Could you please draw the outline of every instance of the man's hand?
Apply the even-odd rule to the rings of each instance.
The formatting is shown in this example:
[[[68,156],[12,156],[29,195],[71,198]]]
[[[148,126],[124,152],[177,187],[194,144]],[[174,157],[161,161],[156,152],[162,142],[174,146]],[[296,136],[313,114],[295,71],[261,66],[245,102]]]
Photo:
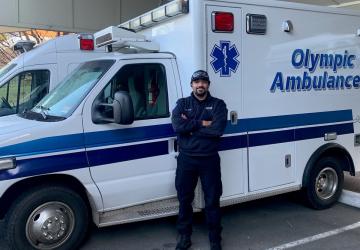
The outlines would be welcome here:
[[[211,125],[212,123],[212,121],[202,120],[202,126],[207,127]]]
[[[202,126],[205,127],[207,127],[211,125],[212,123],[212,121],[202,120],[201,123],[202,121]],[[181,114],[181,118],[185,120],[187,120],[188,119],[186,115],[185,114]]]

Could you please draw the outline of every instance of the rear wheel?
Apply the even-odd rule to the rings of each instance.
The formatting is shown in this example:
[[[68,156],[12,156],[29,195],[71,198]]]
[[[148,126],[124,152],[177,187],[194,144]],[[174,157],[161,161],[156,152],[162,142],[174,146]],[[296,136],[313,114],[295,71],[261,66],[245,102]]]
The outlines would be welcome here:
[[[323,157],[313,166],[308,177],[307,181],[307,185],[305,191],[306,197],[311,207],[318,209],[323,209],[331,207],[337,201],[341,194],[343,187],[344,179],[344,175],[341,166],[340,162],[335,158],[331,157]]]
[[[16,200],[6,216],[7,234],[7,238],[9,245],[12,249],[22,250],[27,249],[76,249],[85,237],[89,221],[89,216],[88,209],[82,197],[70,189],[60,186],[42,186],[29,191],[25,193]]]

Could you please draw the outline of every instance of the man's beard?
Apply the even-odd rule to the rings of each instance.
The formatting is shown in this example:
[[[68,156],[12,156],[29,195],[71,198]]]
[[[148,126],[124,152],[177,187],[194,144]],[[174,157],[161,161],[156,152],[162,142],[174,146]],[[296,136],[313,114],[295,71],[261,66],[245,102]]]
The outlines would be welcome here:
[[[197,90],[196,88],[195,95],[199,97],[203,97],[207,95],[207,91],[205,89],[201,88],[199,88],[203,90],[203,92],[198,92],[198,88]]]

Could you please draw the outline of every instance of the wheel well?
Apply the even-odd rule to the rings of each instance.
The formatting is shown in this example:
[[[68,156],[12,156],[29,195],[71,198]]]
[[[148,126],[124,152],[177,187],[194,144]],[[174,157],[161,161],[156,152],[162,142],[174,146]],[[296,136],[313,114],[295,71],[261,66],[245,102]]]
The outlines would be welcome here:
[[[334,143],[330,143],[322,146],[313,153],[308,162],[305,168],[304,175],[303,173],[302,187],[306,187],[307,183],[307,179],[309,175],[311,169],[314,164],[320,159],[327,156],[336,158],[341,164],[343,171],[348,171],[351,175],[355,176],[355,169],[353,161],[351,156],[347,150],[342,146],[338,144]]]
[[[37,186],[44,185],[61,185],[71,189],[76,192],[83,198],[87,205],[88,209],[90,209],[90,204],[86,192],[85,187],[81,184],[79,180],[72,176],[61,174],[53,174],[55,175],[50,175],[33,177],[22,180],[12,185],[3,195],[0,199],[0,219],[3,219],[6,213],[13,203],[23,192],[33,188]]]

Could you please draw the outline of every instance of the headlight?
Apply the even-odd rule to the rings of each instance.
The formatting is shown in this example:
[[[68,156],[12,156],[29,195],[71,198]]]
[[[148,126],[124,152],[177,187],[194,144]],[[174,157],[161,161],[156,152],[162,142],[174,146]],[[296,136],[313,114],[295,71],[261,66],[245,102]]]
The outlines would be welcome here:
[[[0,159],[0,170],[5,170],[12,169],[16,167],[16,159],[14,158],[2,158],[4,159]]]

